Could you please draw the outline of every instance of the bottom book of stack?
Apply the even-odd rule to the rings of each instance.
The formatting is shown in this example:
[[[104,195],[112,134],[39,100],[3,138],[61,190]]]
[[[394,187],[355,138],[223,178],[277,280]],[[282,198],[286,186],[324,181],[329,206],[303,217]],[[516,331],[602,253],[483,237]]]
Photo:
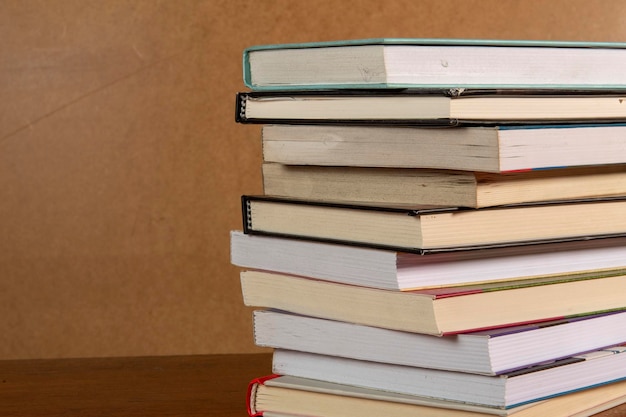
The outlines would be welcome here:
[[[435,417],[491,417],[504,416],[527,417],[580,417],[592,415],[626,402],[626,381],[617,382],[579,391],[508,409],[493,408],[375,390],[296,377],[273,375],[252,381],[248,390],[248,411],[251,416],[280,417],[297,416],[322,417],[401,417],[412,416]]]

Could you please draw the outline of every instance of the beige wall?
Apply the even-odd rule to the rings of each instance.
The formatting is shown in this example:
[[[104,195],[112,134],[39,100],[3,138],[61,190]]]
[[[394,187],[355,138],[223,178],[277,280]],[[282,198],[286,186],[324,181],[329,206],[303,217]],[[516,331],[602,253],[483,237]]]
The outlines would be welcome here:
[[[229,231],[240,227],[239,195],[261,192],[259,127],[234,124],[234,94],[241,89],[241,51],[254,44],[380,37],[446,37],[626,41],[626,4],[620,0],[519,0],[481,1],[452,0],[204,1],[182,0],[0,1],[0,273],[0,358],[189,354],[257,351],[251,337],[251,310],[242,307],[237,269],[229,265]]]

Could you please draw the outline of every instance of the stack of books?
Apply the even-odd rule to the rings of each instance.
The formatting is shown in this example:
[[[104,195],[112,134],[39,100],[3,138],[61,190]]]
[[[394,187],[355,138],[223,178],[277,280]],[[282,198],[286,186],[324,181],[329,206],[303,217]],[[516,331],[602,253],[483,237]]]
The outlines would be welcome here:
[[[274,348],[273,369],[248,386],[249,415],[333,417],[362,416],[587,416],[626,402],[626,77],[626,46],[606,43],[528,42],[395,39],[252,47],[244,51],[244,82],[251,91],[237,94],[237,122],[262,124],[264,194],[242,196],[243,228],[231,233],[231,262],[240,267],[244,304],[260,308],[254,312],[254,338],[256,345]]]

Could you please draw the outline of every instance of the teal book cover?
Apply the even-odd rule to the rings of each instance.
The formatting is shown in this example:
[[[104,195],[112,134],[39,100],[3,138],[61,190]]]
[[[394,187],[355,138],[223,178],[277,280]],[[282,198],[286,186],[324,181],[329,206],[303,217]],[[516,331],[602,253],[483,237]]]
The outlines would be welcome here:
[[[620,70],[626,65],[626,43],[531,40],[429,39],[381,38],[252,46],[243,51],[243,83],[252,90],[306,90],[380,88],[512,88],[575,89],[626,89],[626,73]],[[277,79],[268,83],[254,81],[260,70],[254,63],[253,55],[261,56],[264,52],[280,52],[275,61],[282,71],[290,71],[289,77],[294,76],[294,81]],[[298,72],[309,72],[308,77],[298,82]],[[410,58],[418,50],[426,51],[421,55]],[[310,52],[323,59],[307,58]],[[337,48],[342,48],[347,53],[336,54]],[[377,64],[374,71],[369,66],[374,60]],[[374,57],[366,57],[368,47]],[[329,72],[340,77],[326,77]],[[345,71],[355,71],[352,75]]]

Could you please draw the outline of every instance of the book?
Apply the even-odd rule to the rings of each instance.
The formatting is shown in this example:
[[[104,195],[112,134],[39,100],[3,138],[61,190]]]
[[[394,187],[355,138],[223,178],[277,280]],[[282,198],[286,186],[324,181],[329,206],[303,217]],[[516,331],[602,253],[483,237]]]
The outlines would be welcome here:
[[[292,376],[379,390],[426,397],[496,408],[512,408],[552,397],[566,394],[604,384],[626,380],[626,346],[619,345],[501,375],[490,376],[365,361],[286,350],[274,350],[272,372],[276,374]]]
[[[376,246],[405,251],[418,251],[422,249],[456,250],[460,248],[485,247],[497,245],[517,245],[537,241],[555,241],[562,239],[586,238],[590,236],[616,235],[626,233],[626,198],[615,198],[524,204],[477,209],[453,207],[430,207],[409,209],[384,206],[339,204],[262,196],[242,196],[242,204],[244,233],[287,236],[333,242]]]
[[[433,417],[501,417],[511,416],[520,417],[585,417],[598,413],[626,402],[626,381],[611,383],[521,406],[507,409],[500,409],[440,400],[418,396],[401,394],[309,379],[287,376],[271,375],[252,380],[249,385],[247,395],[247,404],[248,414],[253,417],[262,416],[268,417],[273,416],[348,417],[403,417],[410,416]]]
[[[418,88],[444,87],[501,88],[623,88],[626,83],[626,76],[621,70],[626,64],[625,44],[616,43],[451,39],[395,39],[385,38],[309,43],[254,46],[243,50],[243,77],[245,85],[252,89],[318,89],[411,87]]]
[[[534,365],[626,342],[626,312],[622,311],[564,319],[441,337],[393,330],[269,310],[258,310],[253,313],[255,345],[277,349],[292,350],[376,362],[390,363],[400,365],[488,375],[502,374]]]
[[[506,281],[538,280],[545,277],[586,275],[626,269],[626,238],[608,238],[463,251],[420,254],[297,239],[245,234],[240,231],[231,231],[231,264],[245,268],[277,272],[354,285],[400,291]]]
[[[487,126],[459,127],[452,129],[405,126],[360,126],[281,124],[262,125],[262,147],[264,161],[292,165],[306,165],[444,169],[501,173],[539,169],[593,165],[626,164],[626,124],[599,124]]]
[[[528,282],[523,285],[505,284],[479,285],[403,292],[369,288],[261,271],[247,270],[241,272],[240,277],[243,299],[245,306],[269,308],[309,316],[402,331],[440,336],[559,319],[572,316],[626,308],[626,300],[623,295],[626,282],[626,275],[602,276],[564,280]]]
[[[469,91],[449,91],[429,93],[412,91],[378,92],[357,91],[347,92],[336,91],[312,92],[295,91],[290,93],[270,92],[239,92],[236,98],[236,122],[244,123],[278,124],[282,123],[325,124],[393,124],[447,126],[515,123],[520,124],[527,123],[544,124],[584,122],[622,122],[626,120],[626,95],[609,92],[602,94],[565,94],[555,95],[543,94],[481,93]]]
[[[288,165],[273,163],[264,163],[262,167],[264,195],[335,203],[385,205],[397,207],[412,207],[423,205],[465,207],[477,208],[534,202],[626,196],[626,165],[612,165],[567,169],[538,170],[505,174],[459,171],[400,168],[377,168],[330,166]]]

